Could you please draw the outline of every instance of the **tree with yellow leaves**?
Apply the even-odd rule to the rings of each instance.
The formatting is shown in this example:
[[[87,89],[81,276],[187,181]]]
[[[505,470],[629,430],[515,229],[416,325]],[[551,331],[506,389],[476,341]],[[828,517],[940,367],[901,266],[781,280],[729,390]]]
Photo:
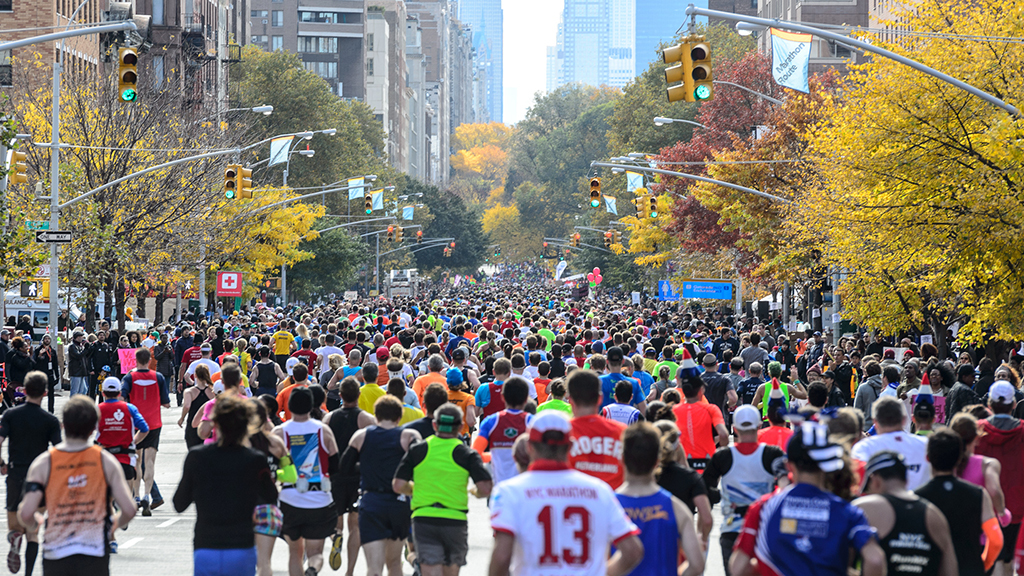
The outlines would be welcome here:
[[[511,140],[512,128],[497,122],[486,123],[464,124],[457,127],[452,137],[452,146],[457,152],[451,156],[450,162],[455,174],[452,184],[452,190],[468,201],[475,204],[487,202],[492,196],[497,196],[502,192],[507,174],[508,152]]]
[[[826,185],[823,189],[806,189],[798,198],[800,226],[822,241],[823,260],[848,274],[840,290],[843,306],[853,321],[891,333],[904,330],[932,334],[940,350],[944,350],[947,330],[954,322],[962,322],[961,337],[976,341],[1024,338],[1024,210],[1024,120],[941,81],[882,57],[854,67],[843,88],[843,98],[833,103],[812,140],[814,159]],[[905,6],[896,16],[898,28],[911,31],[894,44],[875,38],[883,46],[968,82],[1021,108],[1024,89],[1024,49],[1000,38],[1020,36],[1024,0],[982,0],[965,4],[951,0],[930,0]]]

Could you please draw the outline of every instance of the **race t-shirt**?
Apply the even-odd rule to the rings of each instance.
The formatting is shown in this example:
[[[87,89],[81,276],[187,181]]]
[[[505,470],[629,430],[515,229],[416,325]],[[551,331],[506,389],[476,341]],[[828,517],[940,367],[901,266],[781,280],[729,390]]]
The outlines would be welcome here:
[[[274,343],[274,355],[288,355],[291,353],[290,346],[294,339],[294,338],[288,331],[279,331],[273,334],[272,339]]]
[[[680,440],[688,458],[699,459],[711,458],[716,449],[714,437],[714,429],[717,424],[724,424],[724,420],[720,409],[716,406],[705,403],[684,403],[674,406],[673,411],[676,417],[676,422],[681,432]]]
[[[507,533],[516,537],[510,572],[519,576],[603,576],[606,572],[607,552],[610,546],[640,532],[627,517],[613,491],[602,481],[566,468],[564,462],[538,461],[531,464],[529,471],[495,486],[491,501],[491,525],[494,531]]]
[[[626,426],[618,422],[604,418],[598,415],[576,417],[572,421],[572,438],[573,444],[569,457],[569,463],[571,468],[602,480],[615,490],[623,483],[623,467],[621,459],[622,446],[621,437]]]
[[[851,450],[851,457],[861,462],[868,462],[873,455],[883,451],[893,451],[903,455],[907,469],[907,490],[915,490],[931,478],[931,469],[926,457],[927,441],[925,437],[908,434],[902,431],[897,431],[877,435],[866,438],[856,443]]]

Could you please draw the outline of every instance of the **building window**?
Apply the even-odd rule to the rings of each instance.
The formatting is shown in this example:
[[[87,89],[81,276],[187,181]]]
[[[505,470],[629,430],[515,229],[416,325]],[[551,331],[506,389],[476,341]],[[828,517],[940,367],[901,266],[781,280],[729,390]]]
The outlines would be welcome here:
[[[366,72],[368,76],[374,76],[374,58],[368,58],[366,62]]]
[[[299,11],[299,20],[302,22],[335,24],[344,23],[359,23],[361,14],[354,13],[334,12],[323,12]]]
[[[751,8],[753,9],[757,9],[758,7],[758,0],[751,0]]]
[[[271,48],[270,46],[271,51],[275,51],[283,49],[283,36],[277,35],[273,35],[275,36],[271,36]]]
[[[13,11],[13,0],[0,0],[0,12],[8,12]]]
[[[11,50],[4,50],[0,52],[0,86],[8,87],[13,86],[13,74],[11,60]]]
[[[153,86],[158,89],[162,88],[164,81],[164,55],[153,55],[152,64]]]
[[[251,17],[254,18],[265,18],[268,16],[269,12],[266,10],[251,10]]]
[[[304,68],[308,71],[312,72],[325,79],[336,79],[338,74],[338,62],[304,62]]]
[[[374,49],[374,33],[370,33],[366,35],[366,43],[367,41],[366,47],[367,51],[373,51]]]
[[[165,4],[164,0],[153,0],[152,13],[152,24],[156,26],[161,26],[165,25]]]
[[[272,21],[271,23],[272,27],[283,27],[283,11],[279,10],[273,10],[271,13],[272,17]]]
[[[252,35],[251,38],[251,43],[262,44],[267,44],[270,38],[266,35]]]
[[[324,37],[298,36],[298,46],[297,51],[300,53],[338,53],[338,38]]]

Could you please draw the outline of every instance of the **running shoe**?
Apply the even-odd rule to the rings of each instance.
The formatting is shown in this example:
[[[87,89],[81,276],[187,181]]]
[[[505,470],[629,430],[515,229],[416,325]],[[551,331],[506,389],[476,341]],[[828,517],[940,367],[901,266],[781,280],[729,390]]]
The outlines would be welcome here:
[[[317,576],[317,570],[311,567],[307,567],[304,573],[304,576]]]
[[[336,571],[339,570],[342,564],[342,560],[341,556],[343,544],[343,535],[336,533],[332,538],[332,547],[329,556],[329,564],[332,570]]]
[[[151,506],[150,501],[149,501],[148,497],[141,500],[142,516],[145,517],[152,517]]]
[[[164,504],[164,499],[161,498],[153,500],[151,506],[150,505],[151,510],[154,510]]]
[[[7,537],[8,541],[11,546],[7,559],[8,570],[13,574],[18,572],[21,568],[20,547],[24,534],[18,531],[9,531]]]
[[[109,553],[112,554],[117,554],[118,552],[118,545],[116,541],[110,541],[109,544]]]

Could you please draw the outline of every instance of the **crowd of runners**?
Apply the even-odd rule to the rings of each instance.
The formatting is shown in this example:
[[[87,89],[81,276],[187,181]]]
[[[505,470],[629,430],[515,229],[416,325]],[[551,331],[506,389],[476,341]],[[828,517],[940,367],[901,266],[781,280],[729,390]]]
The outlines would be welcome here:
[[[726,575],[883,575],[1013,575],[1024,508],[1024,411],[1017,350],[995,359],[950,337],[950,348],[861,332],[842,337],[715,309],[602,295],[578,302],[534,270],[516,270],[474,283],[431,285],[422,299],[378,299],[273,309],[260,306],[221,317],[190,318],[121,337],[105,323],[93,334],[76,327],[53,356],[17,330],[4,330],[0,340],[9,392],[0,423],[0,442],[9,448],[0,470],[7,477],[8,569],[30,575],[40,556],[44,575],[108,575],[118,535],[136,514],[148,516],[165,502],[155,481],[161,438],[181,434],[189,448],[171,504],[178,513],[195,506],[194,574],[206,576],[269,576],[276,539],[287,543],[289,576],[313,576],[329,569],[353,576],[360,553],[368,574],[455,576],[466,563],[470,529],[494,531],[489,575],[701,575],[709,554],[721,555]],[[470,525],[470,498],[485,499],[491,526]],[[72,384],[59,418],[52,413],[63,373]],[[108,365],[126,336],[135,361]],[[715,505],[721,514],[717,543],[711,538]]]

